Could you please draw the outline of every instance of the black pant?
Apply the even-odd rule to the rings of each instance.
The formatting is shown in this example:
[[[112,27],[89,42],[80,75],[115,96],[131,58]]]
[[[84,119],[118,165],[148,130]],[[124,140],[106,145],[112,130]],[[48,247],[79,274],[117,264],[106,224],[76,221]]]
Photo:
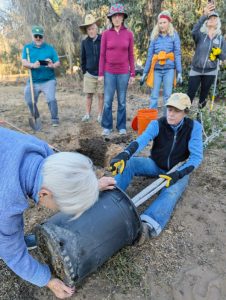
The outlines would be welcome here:
[[[206,99],[209,92],[211,86],[214,81],[215,77],[215,75],[199,75],[195,76],[190,76],[189,78],[188,87],[188,91],[187,93],[190,98],[191,102],[192,102],[198,89],[200,84],[201,84],[200,90],[199,101],[199,107],[201,108],[205,107],[206,103]]]

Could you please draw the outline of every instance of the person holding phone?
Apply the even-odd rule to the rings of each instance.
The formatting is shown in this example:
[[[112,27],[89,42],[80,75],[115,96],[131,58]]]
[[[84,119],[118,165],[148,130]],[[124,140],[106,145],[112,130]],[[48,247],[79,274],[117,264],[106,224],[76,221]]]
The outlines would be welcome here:
[[[199,108],[205,107],[207,101],[206,101],[210,88],[214,81],[218,71],[218,60],[225,60],[226,56],[226,43],[224,38],[221,33],[221,22],[218,14],[215,10],[215,6],[213,1],[208,1],[208,3],[204,9],[203,14],[199,20],[194,26],[192,31],[192,35],[196,45],[195,53],[192,60],[191,69],[189,75],[188,91],[187,93],[190,98],[192,103],[194,98],[200,85],[199,104]]]
[[[34,91],[34,100],[37,104],[40,93],[44,93],[50,111],[51,117],[52,126],[57,127],[59,124],[58,111],[58,107],[55,95],[56,93],[56,80],[54,71],[60,64],[57,52],[53,47],[45,42],[44,37],[44,29],[40,26],[32,26],[32,42],[24,46],[22,54],[22,63],[25,68],[31,69]],[[25,101],[27,104],[32,114],[33,109],[30,82],[28,79],[25,89]],[[28,58],[27,53],[27,48],[29,51],[30,59]]]

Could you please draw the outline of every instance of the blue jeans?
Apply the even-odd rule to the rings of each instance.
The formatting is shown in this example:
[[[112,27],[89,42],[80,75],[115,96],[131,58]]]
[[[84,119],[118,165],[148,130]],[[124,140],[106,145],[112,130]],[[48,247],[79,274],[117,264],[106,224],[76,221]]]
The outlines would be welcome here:
[[[56,89],[56,80],[51,80],[41,83],[33,83],[34,91],[34,100],[37,104],[38,98],[41,92],[43,92],[46,98],[46,99],[51,115],[52,122],[57,122],[59,121],[58,114],[58,109],[57,102],[55,97]],[[30,110],[32,114],[33,112],[32,100],[31,93],[30,82],[28,81],[25,87],[24,94],[25,92],[25,100]]]
[[[129,73],[127,74],[113,74],[106,72],[105,71],[104,80],[104,108],[103,112],[101,126],[104,128],[112,130],[113,126],[112,107],[115,91],[117,92],[118,107],[117,112],[117,122],[116,127],[118,130],[122,129],[126,129],[126,95],[127,91],[128,83],[130,77]]]
[[[172,92],[174,77],[174,69],[161,69],[163,70],[156,69],[158,70],[154,70],[154,79],[153,88],[151,92],[150,101],[150,108],[157,108],[158,106],[158,101],[160,88],[162,83],[163,83],[163,100],[165,105]]]
[[[170,218],[177,203],[185,189],[188,184],[189,176],[187,175],[181,179],[176,183],[168,188],[163,188],[160,193],[158,197],[154,200],[148,208],[141,216],[141,220],[146,222],[154,228],[153,232],[155,236],[159,235],[168,222]],[[123,190],[126,190],[130,182],[134,176],[149,176],[154,177],[160,174],[164,174],[167,172],[159,168],[156,164],[151,158],[139,157],[132,157],[127,163],[126,167],[123,173],[119,174],[115,177],[117,184],[117,186]]]

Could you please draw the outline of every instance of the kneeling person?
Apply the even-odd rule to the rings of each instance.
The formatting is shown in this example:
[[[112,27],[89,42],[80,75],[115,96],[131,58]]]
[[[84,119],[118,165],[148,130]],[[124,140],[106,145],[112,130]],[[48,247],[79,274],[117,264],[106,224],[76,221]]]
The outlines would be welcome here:
[[[186,94],[180,93],[176,93],[171,95],[166,104],[167,108],[167,116],[151,122],[143,134],[134,141],[122,152],[117,155],[110,163],[112,171],[119,174],[115,178],[119,188],[126,190],[131,181],[134,176],[158,176],[167,179],[166,187],[160,193],[158,197],[154,200],[146,211],[140,216],[143,223],[143,230],[147,236],[158,236],[166,225],[170,218],[174,208],[188,184],[189,175],[194,169],[198,167],[203,158],[202,128],[201,124],[196,121],[190,119],[186,115],[192,105],[189,98]],[[134,153],[138,154],[150,141],[153,141],[150,157],[133,157]],[[186,162],[175,171],[165,175],[170,170],[177,164],[186,160]]]

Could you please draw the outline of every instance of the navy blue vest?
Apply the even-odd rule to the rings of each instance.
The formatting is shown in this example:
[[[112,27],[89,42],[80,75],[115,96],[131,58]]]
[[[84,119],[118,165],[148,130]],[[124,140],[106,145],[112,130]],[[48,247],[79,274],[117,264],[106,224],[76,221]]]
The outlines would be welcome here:
[[[151,150],[151,157],[161,169],[165,170],[169,170],[178,163],[185,160],[189,157],[189,152],[188,145],[193,127],[193,120],[184,117],[184,121],[182,125],[178,130],[176,134],[169,124],[167,122],[166,117],[163,117],[158,120],[159,126],[159,133],[157,137],[153,141],[153,146]]]

